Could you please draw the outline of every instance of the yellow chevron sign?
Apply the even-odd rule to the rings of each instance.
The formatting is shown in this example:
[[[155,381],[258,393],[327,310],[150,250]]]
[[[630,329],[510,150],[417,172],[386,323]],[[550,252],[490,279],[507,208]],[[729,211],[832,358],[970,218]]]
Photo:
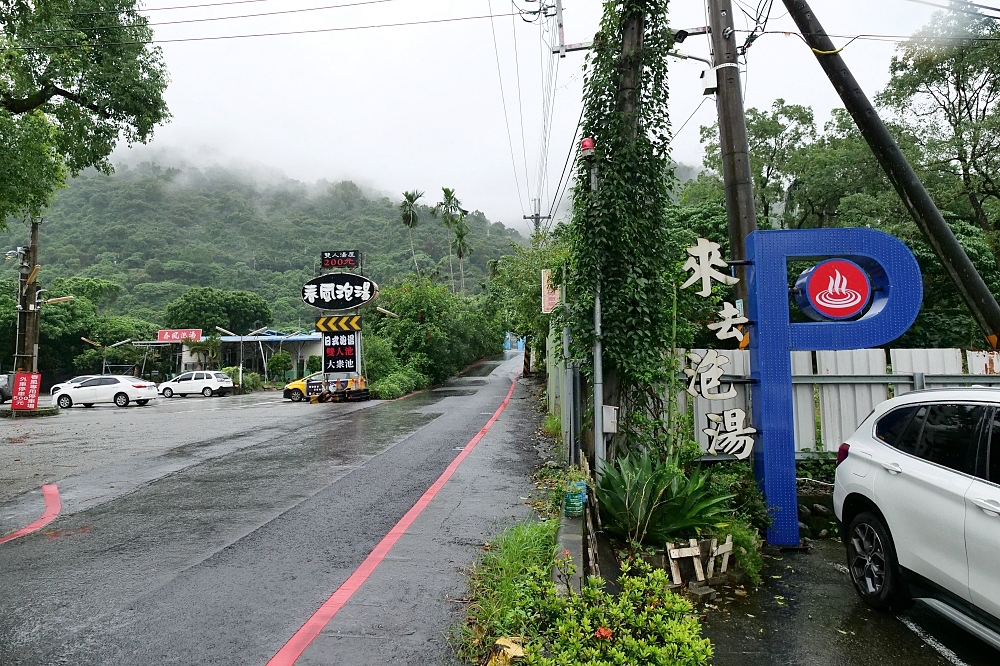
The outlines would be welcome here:
[[[348,316],[339,316],[321,317],[316,320],[316,329],[321,332],[338,332],[361,331],[361,315],[352,315]]]

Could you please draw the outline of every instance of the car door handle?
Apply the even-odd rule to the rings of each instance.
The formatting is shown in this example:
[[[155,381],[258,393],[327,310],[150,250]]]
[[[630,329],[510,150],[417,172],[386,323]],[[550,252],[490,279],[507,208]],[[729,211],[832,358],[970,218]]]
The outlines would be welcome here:
[[[988,515],[995,517],[1000,517],[1000,502],[981,498],[973,498],[972,501],[975,505],[981,509]]]
[[[892,462],[880,462],[881,466],[886,470],[893,474],[899,474],[903,471],[900,465],[896,463]]]

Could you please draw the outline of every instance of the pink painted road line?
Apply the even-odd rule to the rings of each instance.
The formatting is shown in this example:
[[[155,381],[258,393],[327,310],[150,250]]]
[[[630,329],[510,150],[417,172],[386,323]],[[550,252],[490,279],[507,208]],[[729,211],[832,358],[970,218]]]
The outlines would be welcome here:
[[[336,614],[371,575],[401,537],[450,479],[463,461],[491,428],[509,403],[516,386],[516,376],[503,402],[480,431],[470,441],[439,477],[418,500],[415,504],[389,532],[344,583],[321,606],[268,662],[266,666],[293,666],[296,661]]]
[[[41,517],[23,528],[5,536],[0,539],[0,544],[13,540],[39,530],[57,517],[61,510],[61,501],[57,485],[55,484],[42,485],[42,489],[45,501],[45,509]]]

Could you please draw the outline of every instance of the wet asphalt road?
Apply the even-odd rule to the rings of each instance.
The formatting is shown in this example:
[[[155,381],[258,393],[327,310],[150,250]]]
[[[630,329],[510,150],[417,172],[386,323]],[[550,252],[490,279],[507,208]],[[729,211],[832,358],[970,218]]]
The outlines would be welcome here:
[[[272,405],[274,418],[257,422],[259,410],[243,399],[169,401],[143,412],[105,411],[101,433],[111,418],[125,419],[141,434],[145,417],[150,438],[170,442],[149,427],[201,430],[200,436],[162,450],[146,447],[58,482],[67,492],[64,513],[40,532],[0,545],[0,664],[264,664],[358,565],[489,418],[507,393],[516,362],[484,364],[446,387],[395,402],[363,405]],[[97,408],[71,412],[66,421],[85,443],[88,434],[83,422],[97,423]],[[32,506],[32,495],[20,495],[0,506],[0,513],[9,522]],[[230,427],[243,420],[250,428]],[[4,523],[0,533],[16,525]]]
[[[847,572],[843,547],[838,541],[815,541],[811,553],[775,552],[768,558],[762,589],[745,597],[737,597],[730,588],[720,590],[719,600],[706,610],[704,632],[715,644],[714,666],[743,666],[750,664],[773,666],[968,666],[995,666],[1000,663],[1000,653],[920,605],[898,616],[874,611],[861,602],[855,593]]]

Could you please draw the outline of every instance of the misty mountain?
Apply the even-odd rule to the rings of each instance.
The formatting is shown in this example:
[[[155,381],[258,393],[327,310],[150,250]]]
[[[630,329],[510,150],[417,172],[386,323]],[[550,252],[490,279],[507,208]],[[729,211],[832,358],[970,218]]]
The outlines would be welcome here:
[[[166,304],[194,285],[247,290],[260,294],[271,304],[277,326],[308,326],[317,312],[300,301],[301,284],[318,274],[321,251],[360,250],[364,256],[364,273],[384,285],[415,272],[408,234],[400,219],[397,202],[362,189],[350,181],[308,184],[272,175],[265,179],[231,168],[165,167],[148,162],[131,167],[123,164],[113,176],[90,172],[68,182],[48,211],[40,228],[41,286],[54,279],[81,276],[111,280],[124,288],[105,314],[128,314],[160,324]],[[477,210],[467,216],[473,253],[465,258],[466,288],[478,292],[488,273],[487,263],[509,251],[510,244],[527,242],[517,231],[492,222]],[[422,205],[413,241],[421,272],[449,284],[448,230]],[[27,243],[27,228],[15,222],[0,238],[4,250]],[[16,278],[16,267],[10,261],[0,267],[0,278]],[[432,206],[441,193],[430,192],[421,202]],[[458,259],[453,259],[456,283],[459,275]]]

